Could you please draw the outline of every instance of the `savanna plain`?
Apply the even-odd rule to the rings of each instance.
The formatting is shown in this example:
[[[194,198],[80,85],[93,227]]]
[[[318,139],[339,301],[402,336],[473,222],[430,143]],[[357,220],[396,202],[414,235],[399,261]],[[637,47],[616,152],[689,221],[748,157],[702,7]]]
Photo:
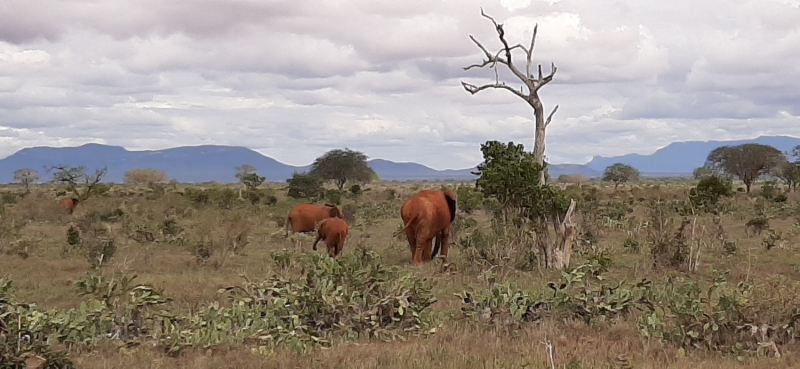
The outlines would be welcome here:
[[[3,204],[0,208],[0,348],[4,367],[32,367],[44,363],[52,367],[105,368],[756,368],[799,367],[800,289],[800,194],[769,186],[755,185],[750,195],[740,191],[707,209],[690,201],[690,190],[697,182],[649,179],[617,187],[607,183],[558,184],[578,205],[573,217],[578,230],[569,267],[559,271],[541,267],[536,233],[523,221],[503,221],[494,202],[484,199],[471,182],[373,182],[316,202],[338,202],[351,229],[340,257],[330,259],[323,246],[312,252],[313,234],[285,234],[286,213],[301,200],[288,197],[285,184],[265,183],[256,195],[242,197],[238,184],[107,185],[69,214],[55,204],[65,188],[46,184],[33,186],[27,195],[23,186],[2,185]],[[437,260],[414,266],[406,239],[391,236],[403,226],[398,212],[403,201],[420,189],[457,189],[458,207],[447,264]]]

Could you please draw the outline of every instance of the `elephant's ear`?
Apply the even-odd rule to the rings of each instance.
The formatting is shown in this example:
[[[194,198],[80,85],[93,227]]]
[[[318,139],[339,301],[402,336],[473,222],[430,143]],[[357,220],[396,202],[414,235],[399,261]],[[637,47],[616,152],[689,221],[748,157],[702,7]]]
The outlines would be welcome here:
[[[332,206],[330,210],[330,217],[332,217],[343,218],[343,214],[341,210],[336,206],[334,205],[330,205]]]
[[[457,209],[456,204],[457,202],[455,193],[450,189],[448,189],[443,191],[450,213],[450,220],[451,224],[454,221]]]

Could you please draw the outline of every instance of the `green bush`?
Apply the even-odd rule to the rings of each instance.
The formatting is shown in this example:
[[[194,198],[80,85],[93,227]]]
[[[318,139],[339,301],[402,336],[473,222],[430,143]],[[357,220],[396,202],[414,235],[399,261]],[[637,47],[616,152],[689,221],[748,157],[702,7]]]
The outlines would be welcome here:
[[[357,196],[362,194],[362,189],[360,185],[358,184],[354,184],[349,188],[349,192],[354,196]]]
[[[776,196],[777,196],[779,190],[774,181],[767,181],[762,184],[761,190],[762,188],[761,195],[764,199],[771,200]]]
[[[479,209],[483,202],[484,197],[482,193],[478,191],[473,187],[464,185],[459,185],[456,190],[457,200],[457,205],[458,209],[463,211],[468,214],[472,214],[473,211]]]
[[[288,195],[293,198],[298,198],[315,199],[321,197],[324,193],[324,189],[322,185],[322,181],[312,175],[305,173],[294,173],[291,179],[287,179],[287,183],[289,184]]]
[[[340,205],[342,199],[343,193],[344,192],[337,189],[330,189],[325,192],[325,196],[328,203],[338,205]]]
[[[0,199],[0,202],[1,200],[3,204],[15,204],[17,200],[17,195],[13,193],[3,193]]]
[[[712,209],[719,201],[722,197],[730,197],[734,195],[732,182],[730,179],[717,176],[711,176],[703,178],[699,181],[697,186],[692,188],[689,193],[689,198],[692,204],[697,207],[704,208],[708,210]]]

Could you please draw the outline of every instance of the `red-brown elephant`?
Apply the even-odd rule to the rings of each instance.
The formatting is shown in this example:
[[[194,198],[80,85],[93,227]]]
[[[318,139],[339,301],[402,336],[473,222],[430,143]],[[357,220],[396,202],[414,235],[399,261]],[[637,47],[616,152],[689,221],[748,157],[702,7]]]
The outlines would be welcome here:
[[[328,218],[322,221],[318,229],[318,235],[313,245],[312,250],[317,251],[317,243],[321,240],[325,241],[330,257],[336,257],[341,253],[346,237],[347,237],[348,227],[347,223],[342,218]]]
[[[75,208],[76,208],[80,201],[78,198],[63,198],[58,201],[58,205],[62,207],[67,210],[68,210],[69,214],[72,214]]]
[[[328,218],[344,218],[343,214],[339,208],[334,205],[327,204],[323,205],[316,205],[305,203],[300,203],[293,207],[288,214],[286,222],[286,235],[288,236],[290,228],[295,232],[310,232],[316,230],[316,224],[321,221]]]
[[[441,258],[446,262],[449,244],[451,222],[455,219],[456,209],[456,195],[452,190],[447,189],[443,191],[427,190],[419,191],[404,202],[401,208],[401,214],[404,224],[404,228],[394,234],[394,237],[405,232],[413,258],[415,264],[430,260],[437,255],[441,246]],[[432,241],[436,237],[436,247],[432,250]]]

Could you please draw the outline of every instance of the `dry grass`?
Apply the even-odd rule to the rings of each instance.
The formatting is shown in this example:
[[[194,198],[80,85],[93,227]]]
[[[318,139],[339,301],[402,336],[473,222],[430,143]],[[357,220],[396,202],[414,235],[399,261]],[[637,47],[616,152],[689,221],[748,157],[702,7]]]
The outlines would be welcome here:
[[[553,359],[559,368],[760,368],[793,367],[800,365],[796,345],[783,346],[781,358],[748,356],[741,362],[731,355],[700,350],[682,356],[674,345],[645,339],[638,332],[634,321],[603,322],[594,326],[570,321],[548,321],[529,324],[512,335],[457,319],[460,302],[452,295],[466,288],[482,288],[487,284],[480,277],[485,268],[467,261],[458,246],[451,246],[451,266],[446,272],[435,262],[416,268],[411,264],[406,241],[390,236],[401,224],[398,214],[402,200],[419,189],[439,189],[443,183],[379,183],[368,185],[357,202],[359,210],[344,249],[345,254],[362,248],[372,249],[382,256],[386,264],[397,265],[437,279],[435,293],[440,299],[434,306],[443,324],[436,334],[393,342],[361,341],[337,342],[329,349],[315,349],[303,354],[284,351],[254,353],[249,346],[216,347],[207,351],[191,348],[175,359],[145,347],[121,349],[108,341],[93,351],[71,354],[79,368],[220,368],[549,368],[544,341],[549,338],[555,350]],[[186,311],[208,301],[223,301],[216,290],[239,282],[242,274],[256,281],[278,273],[269,253],[285,248],[309,253],[313,236],[299,234],[284,239],[280,221],[296,200],[287,199],[282,185],[272,185],[279,204],[253,206],[240,202],[231,210],[191,203],[179,194],[188,186],[169,188],[164,196],[154,197],[149,189],[116,184],[107,195],[90,199],[70,217],[55,209],[57,187],[41,186],[15,204],[6,204],[1,224],[24,225],[15,232],[0,234],[0,249],[9,251],[13,242],[25,237],[30,242],[25,259],[13,253],[0,254],[0,271],[13,279],[18,299],[48,308],[77,307],[83,299],[71,284],[90,270],[88,261],[80,255],[65,253],[67,229],[94,212],[106,214],[118,208],[125,210],[126,221],[105,221],[113,231],[118,250],[103,271],[121,270],[139,275],[138,281],[163,289],[164,294],[173,298],[168,307]],[[757,277],[776,294],[800,292],[800,260],[796,255],[800,245],[795,218],[775,216],[769,226],[784,233],[784,242],[768,251],[759,238],[746,235],[744,225],[764,203],[739,193],[731,205],[733,211],[721,216],[727,239],[737,242],[737,252],[728,256],[719,245],[710,244],[701,249],[700,266],[694,277],[708,280],[711,269],[730,270],[729,284]],[[612,262],[606,275],[610,280],[663,280],[682,271],[654,269],[647,248],[634,253],[621,246],[632,230],[627,226],[599,229],[598,246],[610,254]],[[615,192],[612,186],[597,185],[600,198],[607,200],[635,198],[685,199],[689,185],[682,183],[623,185]],[[510,280],[527,289],[545,289],[547,281],[558,280],[561,272],[549,270],[521,271],[502,266],[495,268],[499,279]],[[364,207],[383,203],[397,210],[393,216],[365,219]],[[159,233],[164,220],[173,219],[183,230],[176,239]],[[199,261],[192,248],[199,243],[208,243],[215,250],[209,260]],[[699,215],[695,233],[710,234],[713,224],[711,216]],[[135,227],[154,233],[155,240],[139,242],[129,237]],[[489,216],[481,209],[471,216],[484,228],[489,222]],[[647,212],[638,204],[628,216],[645,220]],[[791,193],[788,206],[797,208],[798,194]],[[572,258],[575,264],[586,257],[580,253]],[[1,192],[15,191],[16,187],[6,187]]]

